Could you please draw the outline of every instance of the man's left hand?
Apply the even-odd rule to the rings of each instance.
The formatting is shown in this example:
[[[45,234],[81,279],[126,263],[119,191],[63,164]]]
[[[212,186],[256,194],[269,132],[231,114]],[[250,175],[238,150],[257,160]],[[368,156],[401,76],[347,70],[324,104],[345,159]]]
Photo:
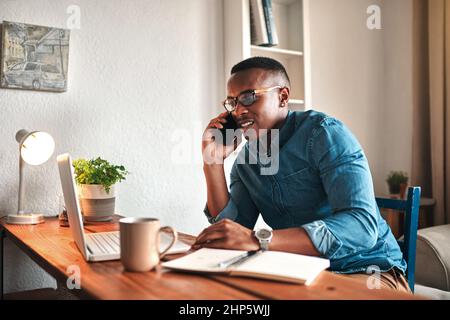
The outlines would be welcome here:
[[[259,241],[253,236],[253,231],[229,219],[225,219],[216,223],[205,229],[200,233],[192,247],[194,249],[198,249],[202,247],[213,248],[229,249],[250,251],[260,249]]]

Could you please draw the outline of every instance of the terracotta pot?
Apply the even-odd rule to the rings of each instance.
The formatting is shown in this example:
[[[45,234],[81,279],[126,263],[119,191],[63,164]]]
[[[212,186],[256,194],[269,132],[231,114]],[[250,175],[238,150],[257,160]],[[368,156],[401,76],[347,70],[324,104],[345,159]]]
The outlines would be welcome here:
[[[108,193],[102,185],[97,185],[93,184],[91,185],[83,184],[77,186],[81,209],[83,216],[86,221],[96,222],[101,221],[107,221],[111,220],[112,216],[115,212],[115,200],[116,196],[115,185],[111,186],[111,187]]]
[[[394,199],[406,199],[406,196],[408,185],[407,183],[403,183],[398,186],[389,186],[389,189],[390,197]]]
[[[406,196],[408,185],[407,183],[404,183],[400,184],[400,198],[402,199],[406,199]]]

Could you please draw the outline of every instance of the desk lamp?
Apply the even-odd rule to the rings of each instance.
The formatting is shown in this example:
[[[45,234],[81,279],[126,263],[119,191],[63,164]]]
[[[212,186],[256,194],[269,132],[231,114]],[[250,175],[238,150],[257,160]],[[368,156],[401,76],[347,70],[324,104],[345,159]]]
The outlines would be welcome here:
[[[23,169],[25,162],[31,165],[39,165],[45,163],[50,158],[53,153],[55,145],[52,136],[45,132],[39,131],[29,132],[23,129],[16,132],[16,139],[19,144],[19,183],[18,206],[18,210],[17,214],[10,214],[7,218],[7,223],[14,224],[36,224],[44,222],[44,216],[40,213],[27,213],[23,208],[24,191],[23,176]]]

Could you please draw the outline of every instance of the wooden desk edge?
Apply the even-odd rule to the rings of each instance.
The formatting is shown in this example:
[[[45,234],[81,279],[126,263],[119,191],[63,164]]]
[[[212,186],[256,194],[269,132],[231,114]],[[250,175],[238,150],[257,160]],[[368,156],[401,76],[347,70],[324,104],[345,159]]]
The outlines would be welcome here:
[[[13,230],[9,230],[8,226],[6,223],[6,217],[2,217],[0,220],[0,234],[8,237],[11,241],[13,243],[43,269],[53,277],[55,278],[59,285],[61,283],[65,283],[69,277],[69,275],[65,273],[63,269],[50,262],[42,255],[31,247],[17,236],[16,235]],[[90,290],[90,288],[82,286],[80,290],[74,290],[73,293],[78,297],[82,299],[104,299],[104,297],[99,295],[96,291]],[[218,286],[222,286],[228,288],[228,291],[233,291],[238,292],[241,300],[244,296],[247,299],[260,299],[258,295],[250,294],[246,292],[214,280],[207,277],[203,277],[205,280],[210,281]],[[180,240],[189,244],[195,237],[182,233],[180,233],[181,239]],[[47,222],[57,223],[56,218],[50,218]],[[174,255],[169,255],[165,257],[176,256]],[[86,231],[91,232],[88,228]],[[3,294],[3,288],[1,285],[2,292]],[[96,230],[94,231],[98,232],[101,230]],[[212,297],[212,300],[217,299]],[[236,299],[236,295],[235,298],[229,298],[232,299]],[[3,263],[1,266],[4,267]]]
[[[0,235],[2,234],[12,240],[12,242],[25,252],[30,258],[59,282],[63,282],[68,279],[68,275],[63,272],[55,266],[47,262],[47,260],[19,239],[12,233],[8,229],[5,225],[5,217],[0,218]],[[255,292],[253,288],[248,288],[232,283],[232,281],[227,281],[219,277],[211,276],[206,276],[210,279],[219,282],[236,289],[263,299],[273,299],[270,296],[260,292]],[[99,296],[85,288],[76,291],[78,297],[85,299],[102,299]],[[185,237],[184,242],[189,244],[195,237],[186,234],[180,233],[181,237]],[[411,295],[411,298],[420,299],[425,299],[427,298],[414,295]],[[172,258],[176,258],[178,256],[173,254]],[[405,296],[403,295],[399,295],[400,300],[400,296]]]
[[[3,236],[9,239],[20,249],[32,260],[40,267],[53,277],[54,277],[58,284],[67,281],[68,275],[60,270],[55,266],[47,262],[47,260],[19,239],[5,227],[4,222],[5,224],[6,217],[2,217],[0,220],[0,233],[3,233]],[[73,290],[76,296],[82,299],[90,299],[95,298],[95,294],[83,288],[79,290]],[[5,265],[2,263],[2,269]],[[3,295],[3,286],[1,289]],[[2,272],[3,275],[3,269]]]

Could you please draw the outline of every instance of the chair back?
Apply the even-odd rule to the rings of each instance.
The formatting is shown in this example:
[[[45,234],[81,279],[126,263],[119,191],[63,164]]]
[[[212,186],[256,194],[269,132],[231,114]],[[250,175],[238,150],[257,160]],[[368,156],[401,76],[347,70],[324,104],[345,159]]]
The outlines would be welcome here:
[[[406,200],[398,199],[383,198],[377,197],[376,201],[379,208],[391,209],[403,212],[405,213],[404,222],[404,235],[403,240],[397,240],[403,254],[403,257],[407,263],[407,270],[406,275],[410,289],[414,292],[414,287],[415,279],[414,275],[415,271],[416,249],[416,245],[418,225],[419,212],[421,188],[417,186],[409,187]]]

